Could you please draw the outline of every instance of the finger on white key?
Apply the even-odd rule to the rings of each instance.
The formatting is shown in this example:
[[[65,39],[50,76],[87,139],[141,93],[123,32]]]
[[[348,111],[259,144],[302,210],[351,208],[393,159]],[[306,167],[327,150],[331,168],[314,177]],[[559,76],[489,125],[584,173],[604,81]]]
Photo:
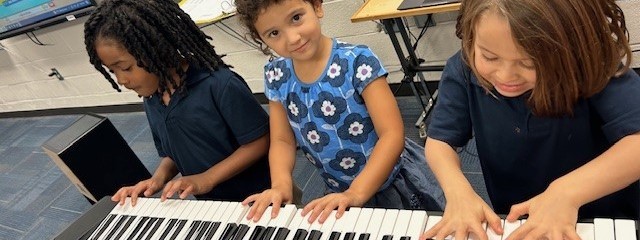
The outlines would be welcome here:
[[[486,232],[488,237],[488,240],[500,240],[502,239],[502,235],[496,233],[492,228],[487,226],[486,228]],[[502,228],[504,229],[504,226],[505,220],[503,219],[500,220]]]
[[[519,220],[517,220],[513,222],[505,221],[504,224],[504,229],[503,237],[507,237],[521,225],[521,221]]]
[[[590,223],[577,223],[576,226],[576,231],[581,240],[595,240],[594,231],[594,224]]]

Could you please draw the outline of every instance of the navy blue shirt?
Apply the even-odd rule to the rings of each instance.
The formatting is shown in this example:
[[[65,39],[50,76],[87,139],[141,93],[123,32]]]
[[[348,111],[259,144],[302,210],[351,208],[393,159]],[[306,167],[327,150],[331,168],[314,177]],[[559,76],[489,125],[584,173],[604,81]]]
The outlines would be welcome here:
[[[229,156],[242,145],[247,144],[267,134],[269,129],[268,115],[254,97],[246,83],[240,76],[228,69],[221,67],[215,71],[194,69],[190,67],[185,76],[186,88],[182,91],[175,91],[167,107],[163,104],[159,93],[144,99],[144,106],[158,153],[162,157],[171,157],[175,163],[180,173],[184,176],[202,173]],[[258,193],[270,187],[270,181],[267,154],[249,168],[215,187],[210,193],[195,197],[202,199],[212,199],[240,201],[251,194]]]
[[[468,66],[463,62],[461,53],[459,52],[448,60],[440,82],[438,98],[428,130],[428,137],[448,143],[453,147],[463,147],[471,137],[475,137],[477,146],[478,155],[490,198],[495,211],[501,214],[508,213],[511,205],[525,201],[543,192],[552,181],[583,165],[598,156],[623,137],[640,131],[640,77],[633,71],[629,71],[618,78],[613,78],[603,91],[590,98],[578,102],[575,107],[573,116],[552,118],[534,116],[527,104],[528,93],[518,97],[504,97],[494,90],[493,96],[480,86],[476,77]],[[637,182],[624,189],[595,201],[582,207],[579,214],[581,218],[602,217],[631,217],[637,220],[640,210],[640,188]]]

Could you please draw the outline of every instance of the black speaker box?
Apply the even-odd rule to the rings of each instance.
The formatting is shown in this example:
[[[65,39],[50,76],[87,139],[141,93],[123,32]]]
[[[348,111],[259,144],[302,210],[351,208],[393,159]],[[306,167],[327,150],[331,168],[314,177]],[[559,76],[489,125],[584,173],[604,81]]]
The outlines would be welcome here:
[[[82,116],[65,129],[48,140],[41,146],[44,150],[92,205],[105,196],[113,195],[120,187],[133,185],[152,176],[107,117],[89,113]]]

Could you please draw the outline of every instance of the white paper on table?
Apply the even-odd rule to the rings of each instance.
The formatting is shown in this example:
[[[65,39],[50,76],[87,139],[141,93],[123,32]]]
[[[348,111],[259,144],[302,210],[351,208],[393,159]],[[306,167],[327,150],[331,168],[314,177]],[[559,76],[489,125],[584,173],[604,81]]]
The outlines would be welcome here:
[[[191,18],[195,22],[199,24],[212,22],[231,14],[235,13],[236,9],[234,0],[182,0],[179,4],[182,10],[186,12]]]

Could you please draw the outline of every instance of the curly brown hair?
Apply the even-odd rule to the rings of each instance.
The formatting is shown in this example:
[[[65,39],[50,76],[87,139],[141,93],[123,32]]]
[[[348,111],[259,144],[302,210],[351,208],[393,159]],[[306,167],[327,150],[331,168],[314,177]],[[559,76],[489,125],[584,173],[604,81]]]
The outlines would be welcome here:
[[[255,24],[259,15],[266,9],[271,6],[286,1],[293,1],[291,0],[236,0],[235,2],[237,13],[239,17],[240,21],[247,29],[247,31],[251,39],[259,45],[263,53],[267,55],[271,55],[270,49],[263,43],[255,27]],[[324,0],[300,0],[302,1],[310,3],[314,8],[322,4]]]
[[[572,114],[572,110],[579,99],[587,98],[603,90],[611,78],[628,70],[632,57],[628,39],[628,34],[623,13],[614,0],[463,0],[455,32],[462,41],[462,50],[465,61],[475,73],[483,87],[490,90],[494,87],[477,73],[474,62],[474,47],[475,29],[482,14],[492,11],[505,17],[509,23],[514,39],[533,60],[537,76],[537,80],[528,103],[537,116],[560,116]]]

